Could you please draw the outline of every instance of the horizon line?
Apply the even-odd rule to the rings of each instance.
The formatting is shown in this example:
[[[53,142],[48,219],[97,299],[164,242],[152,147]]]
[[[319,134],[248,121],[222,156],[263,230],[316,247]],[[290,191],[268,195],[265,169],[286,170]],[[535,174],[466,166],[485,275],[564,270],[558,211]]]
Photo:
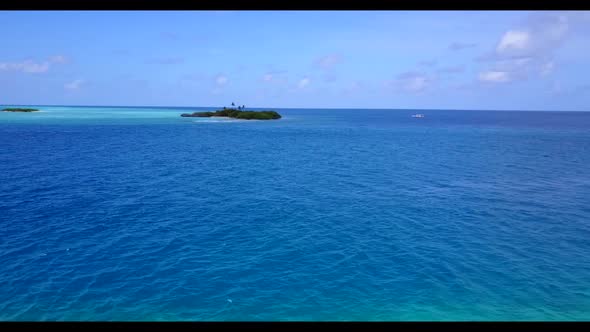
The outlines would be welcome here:
[[[399,110],[418,111],[481,111],[504,112],[590,112],[590,110],[548,110],[536,109],[538,110],[530,109],[468,109],[464,108],[460,109],[444,109],[422,108],[349,108],[327,107],[316,107],[312,108],[308,107],[248,107],[245,109],[283,109],[287,110],[292,109],[340,110],[388,110],[395,111]],[[228,107],[226,106],[186,106],[142,105],[135,106],[127,105],[78,105],[44,104],[5,104],[1,106],[25,106],[32,107],[30,106],[45,107],[94,107],[98,108],[103,107],[140,108],[217,108]]]

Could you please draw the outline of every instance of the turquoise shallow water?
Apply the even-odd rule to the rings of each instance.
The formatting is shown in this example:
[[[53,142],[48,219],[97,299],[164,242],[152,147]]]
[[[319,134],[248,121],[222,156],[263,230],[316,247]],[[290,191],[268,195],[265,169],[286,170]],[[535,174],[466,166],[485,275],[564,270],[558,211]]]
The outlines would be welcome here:
[[[278,110],[285,117],[276,121],[244,121],[178,117],[194,108],[41,107],[42,112],[27,114],[0,113],[0,320],[259,320],[282,321],[313,320],[590,320],[590,113],[582,112],[507,112],[422,110],[426,118],[411,118],[412,110],[330,110],[292,109]]]

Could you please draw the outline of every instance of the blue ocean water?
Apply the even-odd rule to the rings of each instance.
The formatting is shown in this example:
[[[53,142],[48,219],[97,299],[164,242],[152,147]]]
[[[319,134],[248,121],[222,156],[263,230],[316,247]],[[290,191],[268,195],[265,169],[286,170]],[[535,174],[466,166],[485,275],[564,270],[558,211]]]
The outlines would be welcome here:
[[[283,109],[283,119],[272,121],[182,118],[178,116],[191,108],[41,107],[42,113],[0,113],[0,320],[93,320],[287,321],[512,320],[590,320],[590,112],[514,112],[421,110],[425,118],[412,118],[413,110],[337,110]]]

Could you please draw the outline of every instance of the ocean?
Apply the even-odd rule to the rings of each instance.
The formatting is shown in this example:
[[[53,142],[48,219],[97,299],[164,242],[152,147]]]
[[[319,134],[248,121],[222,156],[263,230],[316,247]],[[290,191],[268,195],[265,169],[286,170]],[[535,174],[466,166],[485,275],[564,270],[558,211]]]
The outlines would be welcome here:
[[[257,121],[179,117],[180,113],[208,108],[44,107],[40,113],[0,113],[0,321],[355,321],[590,320],[590,112],[319,109],[276,109],[284,116],[281,120]],[[410,116],[422,112],[424,119]]]

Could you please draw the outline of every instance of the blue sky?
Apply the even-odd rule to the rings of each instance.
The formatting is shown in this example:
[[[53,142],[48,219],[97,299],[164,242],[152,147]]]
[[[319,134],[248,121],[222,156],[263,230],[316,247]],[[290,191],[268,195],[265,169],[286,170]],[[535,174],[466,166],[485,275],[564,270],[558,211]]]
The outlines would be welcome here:
[[[590,12],[458,11],[265,11],[73,11],[15,12],[3,11],[0,16],[3,27],[0,31],[0,104],[163,106],[221,106],[234,101],[251,107],[390,108],[590,110]]]

